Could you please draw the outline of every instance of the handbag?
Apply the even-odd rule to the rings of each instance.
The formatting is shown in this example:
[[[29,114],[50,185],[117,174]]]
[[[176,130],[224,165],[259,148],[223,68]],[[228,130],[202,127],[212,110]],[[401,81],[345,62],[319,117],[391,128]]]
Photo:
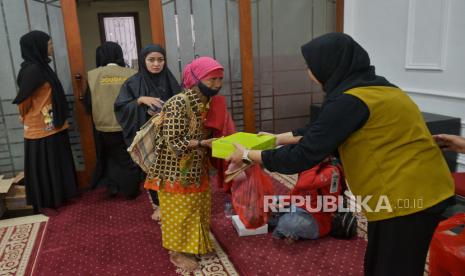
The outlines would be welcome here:
[[[155,152],[157,140],[157,134],[161,129],[164,119],[164,115],[165,113],[162,108],[162,111],[152,116],[137,132],[133,141],[127,150],[133,161],[146,173],[148,173],[150,168],[153,163],[155,159],[156,154]],[[190,102],[186,94],[180,92],[179,96],[183,98],[186,105],[189,113],[189,117],[192,116],[192,111],[190,106]],[[168,100],[167,102],[171,100],[177,96],[177,95]]]

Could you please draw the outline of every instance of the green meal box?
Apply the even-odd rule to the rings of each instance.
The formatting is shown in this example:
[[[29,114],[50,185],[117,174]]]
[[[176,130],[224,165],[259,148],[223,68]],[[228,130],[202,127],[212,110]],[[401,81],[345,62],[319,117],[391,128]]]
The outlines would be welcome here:
[[[217,158],[224,159],[228,158],[235,150],[235,148],[233,144],[234,142],[243,145],[246,149],[260,150],[275,149],[276,137],[271,135],[259,135],[250,133],[240,132],[236,133],[213,141],[212,146],[212,156]]]

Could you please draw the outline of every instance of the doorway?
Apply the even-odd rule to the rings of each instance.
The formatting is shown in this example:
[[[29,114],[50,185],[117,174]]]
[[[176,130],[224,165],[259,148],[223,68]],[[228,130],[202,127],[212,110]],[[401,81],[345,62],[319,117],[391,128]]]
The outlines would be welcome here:
[[[85,1],[79,0],[77,3],[77,12],[86,72],[95,68],[95,49],[105,41],[112,41],[117,43],[122,47],[126,65],[137,70],[138,58],[137,54],[142,47],[152,42],[150,22],[149,5],[149,0],[106,1]]]
[[[79,131],[84,165],[78,172],[79,184],[81,188],[88,187],[96,161],[95,150],[91,117],[86,112],[82,102],[87,85],[86,78],[87,72],[96,67],[95,58],[96,49],[102,42],[102,36],[106,40],[115,40],[122,43],[127,42],[126,49],[128,53],[126,62],[130,66],[135,66],[140,45],[144,45],[153,42],[164,41],[164,36],[159,34],[159,22],[163,19],[152,11],[161,10],[161,0],[132,0],[128,1],[98,0],[60,0],[63,19],[60,25],[64,26],[65,47],[67,48],[71,81],[74,98],[75,114]],[[117,24],[132,19],[134,20],[127,25],[122,24],[122,28],[131,27],[136,40],[129,38],[122,39],[121,35],[127,32],[119,30],[119,35],[113,33]],[[105,18],[110,18],[108,25],[109,29],[105,31]],[[99,28],[99,23],[103,22],[103,28]],[[156,26],[153,30],[151,26]]]
[[[125,12],[121,13],[98,13],[100,37],[102,43],[109,41],[116,42],[121,46],[123,53],[125,64],[129,67],[137,70],[138,64],[138,50],[141,49],[139,17],[137,12]]]

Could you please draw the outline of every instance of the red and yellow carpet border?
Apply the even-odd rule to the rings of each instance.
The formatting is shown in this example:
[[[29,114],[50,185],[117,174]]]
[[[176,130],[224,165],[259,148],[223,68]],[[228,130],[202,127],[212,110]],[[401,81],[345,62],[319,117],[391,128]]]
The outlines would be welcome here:
[[[34,215],[36,216],[31,216],[0,221],[0,275],[30,275],[32,271],[40,246],[45,230],[47,224],[48,218],[42,215]]]

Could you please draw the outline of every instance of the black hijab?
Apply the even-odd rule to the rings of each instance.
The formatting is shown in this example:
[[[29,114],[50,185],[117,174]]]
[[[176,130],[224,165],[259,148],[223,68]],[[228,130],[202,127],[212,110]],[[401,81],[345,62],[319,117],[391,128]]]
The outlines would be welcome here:
[[[165,101],[175,94],[179,92],[181,89],[178,82],[167,67],[166,58],[166,52],[164,48],[157,44],[149,44],[141,50],[138,61],[139,67],[139,73],[141,77],[141,96],[144,92],[144,95],[158,97]],[[153,52],[157,52],[162,54],[165,59],[165,65],[160,73],[156,74],[150,73],[146,66],[145,60],[148,55]]]
[[[63,125],[67,118],[68,112],[66,97],[61,83],[56,74],[50,67],[48,64],[51,61],[48,56],[48,41],[51,39],[49,35],[41,31],[31,31],[20,38],[21,55],[24,61],[21,65],[21,68],[17,77],[17,83],[19,87],[19,92],[16,98],[14,99],[13,104],[19,104],[29,97],[41,86],[46,82],[49,82],[52,88],[53,125],[57,128],[59,128]]]
[[[147,96],[160,98],[164,102],[182,90],[179,84],[167,66],[166,55],[165,49],[156,44],[150,44],[141,50],[138,61],[139,65],[139,72],[127,80],[122,87],[119,95],[114,104],[116,117],[123,130],[124,138],[127,145],[130,145],[136,133],[140,128],[149,118],[147,105],[137,105],[137,99],[142,96]],[[157,52],[162,54],[165,58],[165,64],[162,71],[156,75],[149,72],[145,62],[146,56],[153,52]]]
[[[323,86],[323,90],[326,94],[325,102],[335,98],[351,88],[370,86],[387,86],[396,87],[384,78],[375,74],[375,67],[370,65],[370,60],[367,52],[355,41],[348,35],[341,33],[329,33],[316,38],[305,44],[300,48],[308,67],[316,78]]]
[[[119,44],[118,44],[114,42],[108,41],[106,42],[105,42],[100,46],[96,49],[96,65],[97,67],[104,66],[108,65],[109,63],[113,63],[117,64],[122,67],[126,66],[124,59],[123,53],[122,49]]]

